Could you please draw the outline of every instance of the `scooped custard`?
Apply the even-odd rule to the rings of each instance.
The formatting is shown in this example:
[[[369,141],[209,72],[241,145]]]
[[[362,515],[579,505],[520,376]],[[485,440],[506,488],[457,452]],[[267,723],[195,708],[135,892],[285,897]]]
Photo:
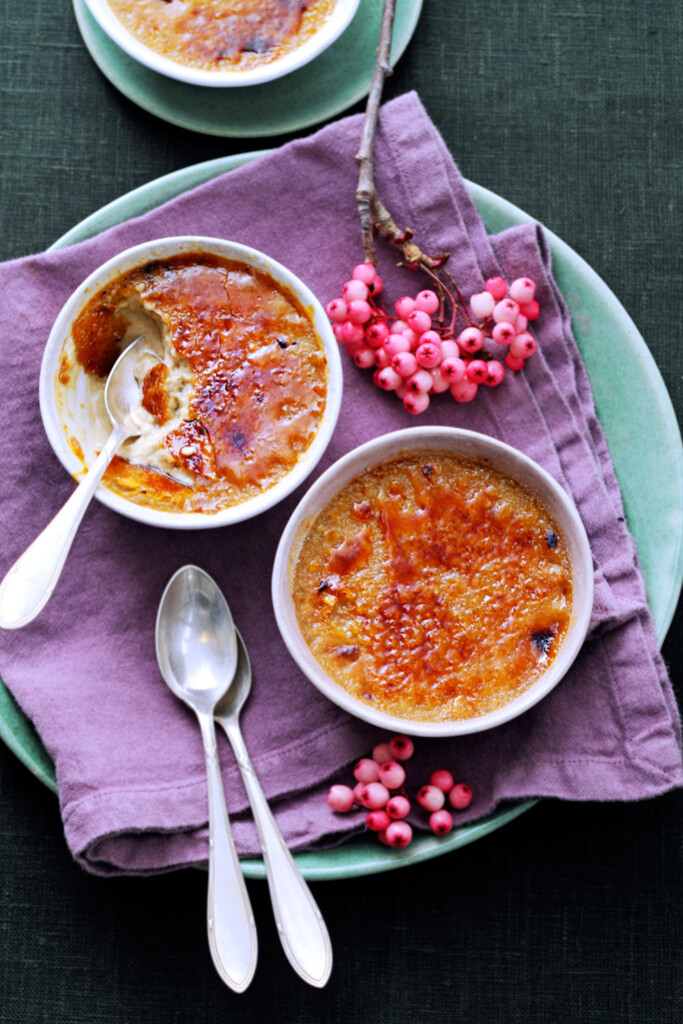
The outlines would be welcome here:
[[[535,682],[555,659],[570,626],[573,588],[570,560],[565,539],[546,507],[520,483],[487,464],[427,450],[394,458],[357,476],[336,494],[308,527],[293,569],[292,589],[299,628],[315,659],[333,680],[355,698],[379,711],[409,720],[438,722],[478,717],[509,703]]]
[[[139,433],[123,444],[104,477],[105,485],[129,500],[161,510],[212,513],[243,502],[269,489],[291,470],[313,442],[322,420],[326,405],[328,370],[323,346],[305,309],[267,274],[248,265],[198,251],[155,261],[126,273],[93,296],[73,323],[62,350],[58,378],[60,387],[78,395],[99,432],[100,444],[111,430],[103,400],[105,380],[120,352],[142,333],[147,342],[136,370],[143,402],[135,414]],[[76,435],[71,440],[71,448],[81,459],[83,446]]]
[[[338,0],[108,0],[110,6],[122,25],[140,42],[162,56],[179,64],[208,71],[242,71],[267,64],[291,52],[315,34],[331,14]]]

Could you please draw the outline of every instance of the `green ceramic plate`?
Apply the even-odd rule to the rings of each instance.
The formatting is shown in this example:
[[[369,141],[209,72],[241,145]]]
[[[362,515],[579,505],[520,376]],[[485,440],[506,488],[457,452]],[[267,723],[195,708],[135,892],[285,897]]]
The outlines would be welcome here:
[[[658,370],[639,332],[617,299],[585,262],[557,237],[547,232],[553,256],[555,276],[570,308],[574,329],[592,384],[600,420],[606,433],[625,502],[627,519],[637,542],[658,637],[663,640],[674,613],[683,578],[683,447],[673,407]],[[297,855],[297,861],[305,877],[315,880],[351,877],[383,871],[435,857],[469,843],[501,827],[534,805],[534,800],[500,808],[484,820],[461,828],[444,838],[419,836],[406,851],[389,851],[370,839],[358,838],[332,850]],[[211,178],[251,160],[259,154],[251,153],[202,163],[164,176],[123,196],[86,219],[53,244],[55,249],[81,241],[127,218],[136,216]],[[0,737],[43,783],[56,791],[54,767],[30,724],[0,682]],[[477,185],[467,186],[490,233],[530,220],[522,211]],[[262,860],[243,861],[244,873],[250,877],[266,877]],[[623,395],[628,394],[628,415],[624,415]],[[614,380],[615,365],[619,370],[622,387]],[[653,436],[658,439],[656,446],[648,443]]]
[[[363,98],[368,92],[374,68],[383,0],[363,0],[350,26],[334,44],[308,65],[271,83],[243,88],[218,88],[189,85],[158,74],[135,61],[114,44],[100,28],[82,0],[74,0],[75,17],[84,42],[96,64],[113,85],[128,98],[148,112],[178,126],[211,135],[247,138],[293,132],[331,118]],[[423,0],[398,0],[391,53],[392,64],[396,63],[411,39],[420,15]]]

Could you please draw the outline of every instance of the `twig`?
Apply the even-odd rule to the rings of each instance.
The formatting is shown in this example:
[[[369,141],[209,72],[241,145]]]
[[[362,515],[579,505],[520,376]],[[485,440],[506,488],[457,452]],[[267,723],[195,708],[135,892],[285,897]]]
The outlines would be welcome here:
[[[412,241],[412,231],[409,227],[401,231],[378,195],[373,178],[373,151],[381,99],[385,79],[393,73],[390,64],[390,51],[396,0],[384,0],[379,42],[375,67],[369,93],[361,135],[360,145],[355,160],[360,169],[356,195],[356,201],[361,223],[362,241],[366,261],[376,266],[377,260],[374,239],[375,231],[401,250],[404,264],[413,267],[422,266],[433,268],[442,264],[447,257],[445,255],[432,257],[422,252],[419,246]]]

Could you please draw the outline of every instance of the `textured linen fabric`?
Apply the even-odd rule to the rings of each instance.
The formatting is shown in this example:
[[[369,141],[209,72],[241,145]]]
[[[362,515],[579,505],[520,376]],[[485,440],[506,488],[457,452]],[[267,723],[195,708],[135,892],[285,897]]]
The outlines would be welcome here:
[[[254,690],[242,718],[246,741],[288,843],[296,849],[331,843],[362,827],[361,815],[335,816],[324,804],[324,786],[383,736],[330,704],[301,676],[279,638],[270,603],[270,570],[280,533],[303,488],[272,511],[236,527],[190,533],[152,529],[118,516],[95,502],[83,522],[54,597],[34,624],[2,637],[2,677],[36,727],[55,764],[66,839],[76,860],[97,874],[158,872],[205,859],[207,838],[204,758],[195,717],[169,693],[159,674],[154,653],[154,622],[159,599],[171,574],[188,561],[203,566],[222,587],[253,659]],[[596,594],[591,637],[568,676],[553,693],[524,716],[493,731],[453,741],[418,742],[414,773],[416,779],[438,760],[472,785],[476,799],[460,821],[484,815],[502,800],[544,795],[575,799],[640,799],[682,784],[678,712],[656,643],[633,543],[624,523],[619,492],[563,301],[554,286],[547,247],[539,226],[530,223],[489,240],[453,162],[416,96],[409,94],[383,107],[375,160],[377,184],[399,222],[412,224],[427,249],[451,251],[450,270],[466,293],[479,289],[490,274],[530,275],[538,281],[543,316],[536,324],[540,350],[522,374],[509,375],[498,390],[481,389],[474,403],[458,407],[447,395],[436,399],[418,422],[468,427],[501,438],[535,458],[572,493],[588,531],[596,565]],[[149,238],[188,233],[222,236],[260,248],[298,273],[324,301],[334,296],[361,253],[354,197],[360,118],[349,118],[199,188],[149,213],[66,250],[17,259],[0,267],[4,311],[0,339],[6,361],[0,387],[4,423],[0,444],[4,534],[0,571],[5,571],[68,496],[72,486],[43,436],[37,398],[40,358],[49,329],[63,302],[89,272],[121,249]],[[372,437],[412,423],[394,396],[378,392],[367,373],[344,361],[345,393],[338,427],[317,473],[350,448]],[[234,761],[222,736],[219,743],[238,849],[245,854],[259,849]],[[380,269],[393,297],[416,285],[386,252]]]

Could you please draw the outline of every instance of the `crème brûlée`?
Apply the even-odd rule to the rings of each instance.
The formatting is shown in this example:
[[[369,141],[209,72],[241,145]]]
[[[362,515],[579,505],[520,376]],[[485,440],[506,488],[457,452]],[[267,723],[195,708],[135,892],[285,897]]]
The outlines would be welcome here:
[[[520,483],[490,465],[439,451],[404,454],[366,470],[339,490],[306,529],[292,568],[292,596],[300,631],[315,660],[335,683],[369,707],[402,719],[438,722],[479,717],[506,705],[539,679],[558,653],[571,623],[573,586],[571,565],[566,540],[543,503]]]
[[[338,0],[108,0],[109,5],[125,29],[140,42],[158,54],[179,64],[207,71],[240,71],[262,66],[290,53],[315,34],[329,17]]]
[[[103,479],[106,486],[127,499],[159,510],[214,513],[262,494],[289,473],[312,444],[325,413],[329,373],[323,345],[305,308],[268,274],[250,265],[199,251],[156,260],[127,272],[93,295],[72,324],[71,333],[62,347],[58,375],[59,387],[78,396],[95,435],[94,449],[100,447],[111,429],[103,399],[106,378],[120,352],[142,333],[147,341],[135,373],[141,388],[141,406],[134,412],[139,433],[123,443]],[[69,441],[74,452],[82,458],[82,443],[76,434]]]

